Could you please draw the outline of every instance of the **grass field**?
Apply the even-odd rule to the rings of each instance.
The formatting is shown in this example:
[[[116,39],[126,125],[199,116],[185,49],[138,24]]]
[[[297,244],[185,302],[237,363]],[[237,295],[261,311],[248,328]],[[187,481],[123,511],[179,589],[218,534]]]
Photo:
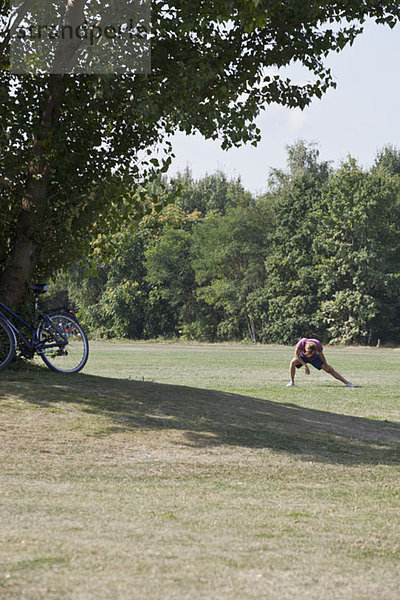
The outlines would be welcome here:
[[[88,365],[80,375],[62,376],[38,366],[8,369],[0,373],[0,598],[6,600],[179,600],[316,599],[353,600],[398,600],[400,587],[400,351],[396,349],[326,349],[327,359],[337,370],[360,387],[348,389],[322,372],[298,373],[296,388],[285,388],[291,348],[263,346],[127,343],[93,342]]]

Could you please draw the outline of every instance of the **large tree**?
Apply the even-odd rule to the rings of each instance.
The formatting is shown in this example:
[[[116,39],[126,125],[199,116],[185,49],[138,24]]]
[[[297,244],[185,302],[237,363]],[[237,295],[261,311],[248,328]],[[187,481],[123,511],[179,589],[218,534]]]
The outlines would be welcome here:
[[[257,141],[259,134],[253,120],[263,106],[273,102],[303,108],[316,96],[320,96],[334,83],[323,61],[330,50],[339,51],[362,31],[360,23],[368,16],[393,27],[400,15],[398,2],[366,0],[362,2],[354,0],[307,2],[303,0],[207,0],[177,1],[152,0],[152,68],[150,74],[123,74],[106,76],[62,74],[16,76],[10,73],[7,64],[7,44],[13,28],[30,9],[31,0],[17,4],[18,12],[11,14],[7,2],[1,3],[0,24],[2,28],[0,87],[1,108],[0,129],[0,211],[2,223],[0,257],[4,262],[0,276],[0,295],[10,303],[17,304],[23,297],[26,284],[33,276],[46,276],[86,250],[92,237],[115,225],[128,214],[140,210],[140,198],[135,192],[141,151],[161,142],[178,129],[190,133],[197,131],[209,138],[220,139],[223,147]],[[310,82],[301,86],[272,73],[267,67],[280,68],[293,61],[298,61],[310,70]],[[76,24],[85,6],[85,0],[65,0],[64,23]],[[78,48],[68,45],[54,51],[63,65],[72,64]],[[116,3],[105,2],[105,11]]]

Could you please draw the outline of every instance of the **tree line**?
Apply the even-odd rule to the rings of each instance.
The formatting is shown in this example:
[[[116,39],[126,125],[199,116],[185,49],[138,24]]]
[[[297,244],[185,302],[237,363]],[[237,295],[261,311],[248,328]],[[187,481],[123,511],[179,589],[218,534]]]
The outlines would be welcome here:
[[[239,179],[229,180],[221,171],[196,181],[188,170],[171,179],[160,177],[147,186],[150,208],[140,221],[122,221],[119,231],[94,240],[91,264],[81,264],[58,274],[53,283],[53,291],[68,293],[68,301],[78,306],[80,318],[93,335],[139,339],[171,337],[205,341],[243,340],[267,343],[292,343],[301,336],[318,337],[325,342],[370,344],[400,340],[400,152],[389,145],[378,153],[372,167],[364,169],[350,156],[335,169],[329,162],[320,160],[318,147],[301,141],[287,148],[287,169],[270,171],[267,193],[256,197],[245,190]]]

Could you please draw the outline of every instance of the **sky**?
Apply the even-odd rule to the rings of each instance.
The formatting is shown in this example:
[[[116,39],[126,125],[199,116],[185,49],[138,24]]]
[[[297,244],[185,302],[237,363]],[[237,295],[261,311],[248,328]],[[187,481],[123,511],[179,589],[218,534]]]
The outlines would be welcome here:
[[[352,47],[347,48],[339,54],[331,54],[327,61],[338,87],[329,91],[321,100],[315,99],[310,106],[303,111],[270,104],[261,113],[256,122],[262,133],[262,140],[256,148],[250,145],[223,151],[218,141],[206,140],[199,134],[190,136],[178,133],[172,139],[175,156],[169,171],[170,176],[189,167],[196,179],[221,169],[231,178],[240,177],[245,188],[256,194],[266,191],[269,168],[286,168],[286,154],[285,147],[300,139],[318,144],[321,160],[329,160],[336,167],[351,154],[363,166],[367,168],[373,163],[376,153],[386,145],[391,144],[400,149],[400,24],[393,29],[370,22],[365,27],[364,33],[358,37]]]

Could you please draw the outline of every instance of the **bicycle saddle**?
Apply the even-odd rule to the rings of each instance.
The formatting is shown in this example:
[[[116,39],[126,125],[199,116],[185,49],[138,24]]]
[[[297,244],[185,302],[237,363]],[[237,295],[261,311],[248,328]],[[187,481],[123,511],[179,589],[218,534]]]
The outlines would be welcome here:
[[[31,284],[30,287],[35,293],[39,294],[43,293],[47,291],[49,287],[48,284]]]

